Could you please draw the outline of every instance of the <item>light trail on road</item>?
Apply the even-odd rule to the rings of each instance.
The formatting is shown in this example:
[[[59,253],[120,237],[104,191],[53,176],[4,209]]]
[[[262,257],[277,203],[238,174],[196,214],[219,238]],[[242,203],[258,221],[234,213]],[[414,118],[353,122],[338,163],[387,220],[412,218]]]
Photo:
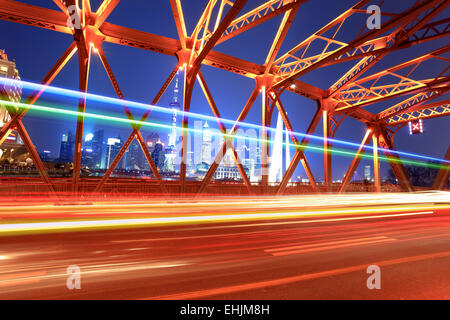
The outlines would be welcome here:
[[[338,194],[271,197],[223,197],[211,199],[130,200],[129,206],[125,201],[103,201],[57,205],[46,203],[15,206],[0,206],[0,298],[13,299],[248,299],[371,298],[401,298],[446,297],[450,279],[443,277],[450,265],[450,198],[448,192],[424,192],[408,194],[398,193],[374,194]],[[365,287],[366,267],[377,263],[382,269],[384,290],[377,295]],[[67,290],[65,286],[68,275],[65,270],[74,264],[81,269],[82,290]]]
[[[446,204],[447,192],[437,192],[435,193],[416,193],[413,200],[408,194],[389,194],[372,196],[372,203],[366,202],[362,205],[360,195],[337,195],[326,199],[300,196],[275,198],[265,197],[256,197],[251,200],[230,198],[226,201],[217,200],[209,202],[204,200],[198,202],[188,203],[184,201],[180,203],[150,203],[126,205],[119,203],[66,206],[43,205],[19,207],[21,212],[17,214],[17,207],[3,207],[0,216],[3,220],[0,224],[0,235],[33,233],[38,232],[78,231],[88,229],[163,226],[185,224],[233,222],[303,218],[314,218],[313,222],[318,222],[317,218],[331,216],[347,216],[344,218],[324,219],[325,222],[349,219],[368,219],[393,216],[389,214],[401,211],[398,216],[405,215],[432,214],[431,209],[445,209],[450,208],[450,203]],[[367,214],[383,214],[377,215],[356,217],[347,217],[351,215],[364,215]],[[306,206],[297,204],[304,199],[309,199]],[[21,218],[27,218],[33,221],[16,222]],[[335,208],[344,204],[354,206],[346,208]],[[7,223],[8,219],[16,219],[15,223]],[[392,205],[393,199],[397,199],[396,204]],[[435,204],[440,201],[444,203],[440,205]],[[311,222],[307,220],[302,223]]]

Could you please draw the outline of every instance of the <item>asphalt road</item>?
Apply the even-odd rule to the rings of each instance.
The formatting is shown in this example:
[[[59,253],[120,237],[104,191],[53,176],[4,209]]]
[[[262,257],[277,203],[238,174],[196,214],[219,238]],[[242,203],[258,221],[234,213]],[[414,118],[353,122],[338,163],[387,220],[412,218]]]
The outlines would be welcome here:
[[[358,198],[350,199],[339,198],[327,199],[292,197],[287,198],[224,199],[219,202],[188,202],[116,204],[112,206],[103,204],[88,204],[73,206],[32,205],[27,207],[4,206],[0,212],[0,299],[269,299],[450,299],[450,207],[448,194],[440,194],[437,201],[421,199],[422,195],[401,201],[382,196],[374,200]],[[367,268],[370,264],[380,266],[380,289],[367,289]],[[69,266],[80,267],[80,289],[68,290],[67,283]],[[177,218],[173,220],[144,220],[156,217]],[[179,217],[204,217],[198,220],[184,220]],[[132,223],[128,219],[141,219]],[[81,224],[67,227],[75,222]],[[69,223],[60,225],[51,222]],[[272,213],[281,215],[273,218]]]

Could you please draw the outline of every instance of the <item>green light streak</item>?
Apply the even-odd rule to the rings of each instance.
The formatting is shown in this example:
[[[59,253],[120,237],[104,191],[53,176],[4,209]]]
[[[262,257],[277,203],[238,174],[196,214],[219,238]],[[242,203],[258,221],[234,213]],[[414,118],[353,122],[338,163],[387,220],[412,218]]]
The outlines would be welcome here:
[[[171,125],[162,124],[154,122],[149,122],[137,120],[131,120],[127,118],[120,118],[106,115],[90,113],[87,112],[83,113],[76,111],[61,109],[38,105],[34,105],[8,101],[2,101],[3,104],[24,109],[28,109],[45,112],[46,113],[67,115],[75,117],[83,116],[89,118],[120,123],[140,126],[145,127],[161,128],[171,130]],[[441,169],[441,165],[417,160],[399,159],[391,158],[389,162],[408,164],[415,166],[427,167],[428,168]],[[302,150],[320,153],[324,153],[324,148],[313,144],[310,144],[306,146],[297,146],[293,144],[282,143],[283,145],[295,148],[297,150]],[[247,139],[250,141],[272,144],[272,141],[259,138],[255,138],[250,136],[239,136],[235,134],[226,134],[221,134],[221,135],[232,140],[236,138]],[[346,151],[348,150],[333,147],[330,151],[332,155],[335,154],[350,157],[354,157],[357,152]],[[202,134],[202,130],[190,128],[178,128],[178,130]],[[361,154],[359,158],[369,159],[369,160],[373,159],[373,155],[365,154]],[[383,155],[379,155],[379,160],[386,162],[389,160]],[[446,166],[444,170],[450,170],[450,166]]]

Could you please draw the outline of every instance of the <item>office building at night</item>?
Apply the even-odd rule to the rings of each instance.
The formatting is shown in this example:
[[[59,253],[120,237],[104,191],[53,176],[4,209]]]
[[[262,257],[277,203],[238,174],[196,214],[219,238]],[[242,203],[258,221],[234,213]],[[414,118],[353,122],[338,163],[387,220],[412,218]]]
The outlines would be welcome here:
[[[105,155],[106,157],[106,168],[109,168],[112,163],[120,151],[123,145],[123,142],[120,137],[116,138],[108,138],[107,143],[107,151]],[[125,154],[116,167],[118,169],[123,169],[126,158]]]
[[[21,80],[15,62],[8,60],[8,57],[5,51],[0,49],[0,87],[2,91],[2,94],[6,94],[6,99],[12,102],[20,102],[22,94],[22,88],[18,85],[7,83],[1,80],[9,79],[16,80]],[[7,123],[11,118],[10,114],[9,114],[5,105],[0,103],[0,127]]]
[[[154,162],[156,167],[160,170],[163,169],[165,161],[165,159],[164,144],[159,140],[158,140],[155,145],[152,152],[151,151],[151,156]]]
[[[128,149],[126,163],[125,168],[129,170],[143,170],[144,168],[144,164],[146,163],[145,156],[138,141],[135,139],[130,145]]]
[[[73,162],[75,139],[73,132],[69,131],[70,132],[63,133],[61,137],[60,150],[59,158],[58,160],[62,162]]]

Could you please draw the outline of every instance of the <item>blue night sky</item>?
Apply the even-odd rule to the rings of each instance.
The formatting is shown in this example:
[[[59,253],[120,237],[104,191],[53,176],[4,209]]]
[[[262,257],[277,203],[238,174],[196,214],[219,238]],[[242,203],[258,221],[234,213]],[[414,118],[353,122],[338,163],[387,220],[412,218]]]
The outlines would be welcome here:
[[[1,38],[0,47],[5,49],[10,59],[14,59],[23,80],[39,82],[74,39],[70,35],[9,22],[0,21]],[[104,42],[103,48],[126,99],[146,103],[151,101],[177,62],[176,57]],[[178,38],[173,19],[169,1],[122,0],[107,20],[108,22],[172,38]],[[235,120],[255,85],[254,80],[203,65],[201,69],[223,118]],[[281,48],[278,57],[303,40],[356,3],[350,0],[340,1],[311,0],[302,4]],[[263,64],[281,19],[281,15],[218,46],[214,50],[256,63]],[[425,134],[409,136],[407,127],[400,130],[395,139],[395,145],[399,150],[418,153],[443,158],[450,140],[449,117],[424,120]],[[75,131],[75,119],[45,118],[31,113],[24,122],[38,151],[51,150],[53,155],[59,155],[59,136],[68,130]],[[316,109],[316,102],[291,93],[284,93],[282,99],[295,130],[299,132],[305,131]],[[368,75],[446,45],[449,40],[444,38],[390,54],[364,75]],[[326,90],[331,85],[354,64],[356,60],[351,62],[319,69],[305,75],[299,79]],[[115,97],[115,93],[98,58],[94,56],[91,63],[89,92]],[[53,85],[77,90],[78,86],[78,60],[76,54],[54,81]],[[192,32],[208,0],[182,0],[188,35]],[[335,137],[359,143],[365,133],[365,126],[354,119],[346,119]],[[101,128],[105,129],[105,137],[121,137],[125,140],[131,131],[126,125],[112,126],[87,119],[85,133]],[[191,112],[212,115],[208,105],[198,84],[194,90],[191,106]],[[383,3],[382,11],[398,13],[410,7],[415,2],[410,0],[390,0]],[[333,179],[341,179],[352,159],[346,157],[333,157]],[[352,40],[361,30],[367,17],[363,16],[360,23],[349,24],[338,39],[344,41]],[[323,177],[323,155],[307,152],[307,157],[317,178]],[[442,65],[432,64],[423,70],[417,70],[413,77],[420,79],[435,76],[443,69]],[[261,101],[258,97],[246,120],[251,123],[260,124]],[[400,101],[393,100],[367,107],[368,111],[376,113]],[[58,10],[57,6],[50,0],[28,0],[23,2]],[[159,106],[168,106],[172,97],[172,86],[160,100]],[[259,6],[263,1],[249,0],[241,14]],[[55,105],[62,102],[45,95],[37,103]],[[105,106],[87,104],[87,112],[107,111]],[[170,116],[156,115],[151,119],[170,124]],[[76,109],[76,103],[75,99],[63,102],[67,108]],[[101,0],[91,0],[94,11],[99,5]],[[117,108],[110,113],[123,117],[121,109]],[[449,16],[448,9],[433,20]],[[295,175],[306,176],[300,165]],[[358,167],[358,175],[362,175],[365,161]],[[387,175],[387,166],[383,163],[382,170],[383,177]],[[165,141],[168,132],[161,130],[160,135]],[[322,130],[320,124],[315,133],[320,135]],[[277,112],[271,122],[275,126]],[[145,129],[143,134],[145,138],[150,129]],[[143,111],[135,111],[136,118]],[[389,18],[383,17],[382,23]]]

